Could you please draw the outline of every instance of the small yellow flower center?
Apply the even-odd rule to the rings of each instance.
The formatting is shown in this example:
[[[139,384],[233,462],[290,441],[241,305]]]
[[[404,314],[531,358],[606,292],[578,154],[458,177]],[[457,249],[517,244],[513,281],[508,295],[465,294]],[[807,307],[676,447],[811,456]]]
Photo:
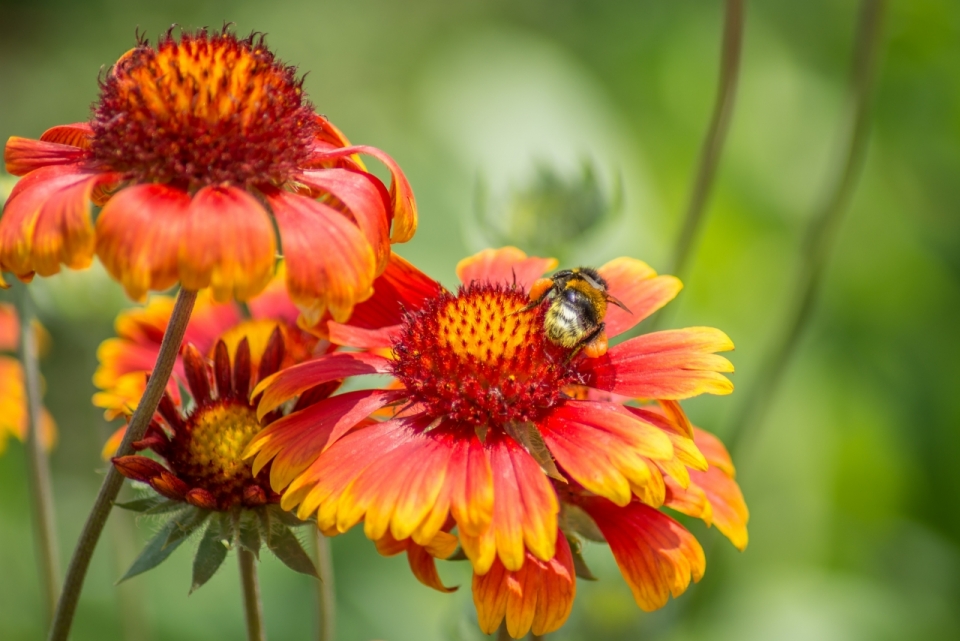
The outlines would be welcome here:
[[[262,429],[257,419],[255,410],[246,404],[237,402],[215,402],[208,406],[202,406],[194,411],[183,435],[177,434],[175,440],[180,441],[175,460],[170,462],[179,475],[192,486],[204,488],[219,497],[234,493],[239,498],[245,486],[253,482],[250,465],[242,460],[242,453],[254,436]]]
[[[525,304],[520,297],[498,293],[491,296],[479,297],[459,297],[449,301],[437,317],[440,345],[465,360],[474,360],[484,364],[515,358],[522,347],[530,343],[531,335],[538,333],[535,326],[536,314],[530,312],[518,313]]]

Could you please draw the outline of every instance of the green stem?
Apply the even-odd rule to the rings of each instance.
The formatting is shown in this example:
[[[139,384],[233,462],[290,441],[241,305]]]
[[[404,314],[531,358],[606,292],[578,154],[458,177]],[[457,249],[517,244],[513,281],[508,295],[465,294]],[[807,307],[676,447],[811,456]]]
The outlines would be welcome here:
[[[334,583],[334,571],[329,540],[315,527],[315,534],[313,538],[315,558],[320,579],[317,584],[317,591],[318,611],[320,617],[318,639],[322,641],[334,641],[336,630],[336,607]]]
[[[703,222],[707,203],[715,178],[733,112],[738,84],[745,18],[744,0],[725,0],[724,26],[718,88],[708,129],[702,143],[696,176],[692,185],[680,233],[677,240],[668,272],[683,280],[686,273],[693,248]],[[655,329],[660,325],[663,315],[662,311],[653,317],[648,325]]]
[[[507,629],[506,620],[504,620],[498,629],[496,637],[497,641],[511,641],[512,638]]]
[[[248,550],[238,547],[238,557],[245,614],[248,637],[248,641],[264,641],[266,637],[263,625],[262,609],[259,586],[256,569],[256,560],[254,554]]]
[[[882,20],[886,0],[864,0],[861,6],[848,99],[848,111],[842,137],[841,169],[834,175],[825,195],[822,206],[811,222],[802,252],[797,280],[793,289],[797,294],[782,332],[758,370],[758,376],[733,423],[727,441],[731,453],[741,449],[748,438],[752,438],[760,426],[815,308],[826,267],[835,244],[838,229],[863,166],[869,134],[869,109],[880,49]]]
[[[26,420],[26,450],[30,494],[34,524],[41,586],[44,599],[44,622],[48,622],[52,618],[57,605],[59,582],[59,560],[49,462],[44,445],[41,390],[34,306],[27,285],[19,284],[18,289],[18,311],[20,327],[19,346],[19,356],[23,370],[27,405]]]
[[[82,531],[69,566],[49,637],[50,641],[67,641],[85,577],[93,554],[124,477],[111,465]],[[173,369],[197,295],[196,291],[181,289],[162,341],[158,358],[143,395],[130,421],[117,455],[122,456],[132,452],[131,442],[142,439],[159,403]]]

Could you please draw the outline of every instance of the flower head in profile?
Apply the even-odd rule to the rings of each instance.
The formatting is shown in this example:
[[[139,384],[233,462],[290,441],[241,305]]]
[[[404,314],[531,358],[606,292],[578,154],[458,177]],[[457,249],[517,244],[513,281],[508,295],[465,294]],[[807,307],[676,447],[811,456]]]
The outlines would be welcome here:
[[[173,513],[170,521],[129,570],[126,579],[154,566],[171,553],[170,547],[195,531],[204,531],[195,566],[194,589],[208,579],[227,553],[223,543],[243,546],[258,554],[261,540],[294,570],[314,574],[313,567],[288,527],[302,522],[278,509],[279,495],[270,488],[266,469],[256,474],[240,455],[262,426],[249,392],[263,378],[329,349],[331,345],[295,327],[296,309],[280,286],[273,286],[249,303],[251,318],[244,318],[236,303],[218,304],[206,297],[201,298],[188,329],[175,370],[156,414],[143,439],[132,443],[138,453],[111,459],[122,475],[150,486],[157,494],[123,506],[147,513]],[[156,296],[146,308],[126,312],[117,319],[118,337],[106,340],[99,350],[100,366],[94,380],[102,390],[94,399],[110,416],[127,415],[135,409],[154,361],[172,308],[172,299]],[[337,384],[326,384],[301,397],[298,410],[332,393]],[[123,428],[109,440],[105,453],[109,456],[123,437]],[[278,410],[265,418],[266,425],[283,414]],[[190,394],[189,404],[179,391],[182,385]],[[209,573],[197,576],[198,567]]]
[[[432,559],[449,557],[459,545],[475,571],[473,591],[482,630],[492,632],[504,619],[512,636],[553,631],[565,622],[573,602],[579,541],[585,533],[608,542],[641,607],[655,609],[703,575],[703,549],[685,529],[659,509],[664,505],[714,521],[745,544],[746,512],[726,459],[701,452],[701,443],[716,445],[715,439],[695,433],[677,401],[704,393],[729,394],[731,362],[715,353],[734,347],[720,330],[698,327],[644,334],[604,350],[567,348],[548,339],[544,324],[550,305],[530,305],[541,288],[537,278],[557,265],[552,259],[530,258],[515,248],[485,251],[459,264],[460,290],[451,293],[395,255],[375,286],[375,296],[356,308],[348,323],[327,323],[330,341],[363,350],[333,353],[287,369],[261,382],[255,391],[263,394],[258,413],[266,415],[322,383],[365,374],[392,375],[390,386],[338,394],[275,421],[254,437],[247,450],[256,473],[269,464],[272,490],[282,493],[281,506],[305,518],[314,515],[325,534],[344,532],[360,522],[383,553],[407,552],[413,572],[426,584],[444,590]],[[621,257],[596,270],[613,301],[604,318],[607,337],[620,335],[671,300],[682,287],[676,278],[658,275],[641,261]],[[716,515],[730,508],[738,513],[729,526]],[[715,491],[718,467],[726,493]]]
[[[25,440],[28,428],[27,405],[23,368],[19,360],[6,354],[16,352],[20,339],[20,323],[16,308],[9,303],[0,303],[0,454],[4,453],[9,438],[13,437],[21,441]],[[45,407],[41,413],[43,443],[46,448],[52,448],[56,441],[56,428],[54,420]],[[36,325],[35,330],[39,335],[41,345],[47,335],[42,326]]]
[[[325,311],[344,321],[355,303],[369,296],[373,279],[385,268],[391,243],[409,240],[416,229],[416,207],[410,186],[396,163],[380,149],[354,145],[308,103],[294,68],[281,64],[258,35],[241,39],[225,29],[211,34],[204,30],[175,37],[169,31],[154,48],[145,39],[121,57],[105,75],[90,121],[53,127],[36,140],[11,137],[4,153],[7,171],[23,178],[12,191],[0,222],[0,268],[24,279],[57,273],[62,265],[78,269],[89,265],[95,253],[132,298],[142,300],[149,290],[164,290],[179,282],[187,289],[211,288],[216,300],[249,299],[263,289],[273,276],[278,239],[287,263],[286,283],[291,297],[315,323]],[[392,177],[389,189],[362,165],[361,154],[372,156],[387,165]],[[90,203],[103,207],[94,223]]]

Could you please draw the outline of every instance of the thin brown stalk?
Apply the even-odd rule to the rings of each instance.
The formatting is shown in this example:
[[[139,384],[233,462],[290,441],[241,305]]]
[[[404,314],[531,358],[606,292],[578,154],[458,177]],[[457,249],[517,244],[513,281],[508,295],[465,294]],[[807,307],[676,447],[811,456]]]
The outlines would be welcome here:
[[[336,606],[334,582],[334,571],[329,540],[315,527],[315,533],[313,537],[314,552],[319,578],[317,585],[317,604],[319,616],[319,626],[318,637],[319,641],[334,641],[336,634]]]
[[[682,279],[686,274],[693,248],[698,237],[704,220],[707,203],[711,192],[734,109],[739,77],[745,18],[745,0],[726,0],[718,87],[709,126],[702,143],[695,179],[692,184],[682,225],[672,256],[668,272]],[[663,321],[664,311],[660,310],[646,323],[650,328],[657,329]]]
[[[256,559],[253,553],[243,548],[237,547],[238,556],[248,641],[265,641],[266,636],[263,624],[262,608],[259,585],[256,569]]]
[[[33,302],[27,285],[18,284],[18,312],[20,325],[19,346],[18,351],[23,370],[27,405],[26,420],[26,454],[29,486],[41,588],[44,601],[44,620],[46,625],[52,619],[57,605],[59,582],[59,560],[51,480],[48,459],[44,444],[39,359]]]
[[[864,0],[860,9],[852,72],[848,92],[847,113],[840,137],[839,170],[831,176],[822,205],[810,224],[802,252],[797,278],[793,290],[796,294],[783,329],[758,371],[758,376],[731,427],[727,443],[732,453],[742,449],[746,441],[756,434],[813,314],[823,281],[823,276],[836,241],[837,232],[854,190],[864,162],[869,134],[869,109],[881,46],[881,36],[885,0]]]
[[[507,629],[506,620],[504,620],[498,629],[496,637],[497,641],[511,641],[512,638]]]
[[[67,641],[83,584],[92,556],[116,497],[122,485],[123,478],[114,467],[110,466],[81,534],[71,560],[49,638],[52,641]],[[181,289],[162,341],[158,358],[143,395],[131,419],[122,443],[118,450],[118,457],[132,453],[131,443],[142,438],[156,410],[172,371],[197,295],[196,291]]]

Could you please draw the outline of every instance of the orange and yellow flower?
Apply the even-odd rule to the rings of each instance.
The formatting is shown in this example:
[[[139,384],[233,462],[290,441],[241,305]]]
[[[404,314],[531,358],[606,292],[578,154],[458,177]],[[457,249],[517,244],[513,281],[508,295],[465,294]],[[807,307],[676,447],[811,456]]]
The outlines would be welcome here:
[[[6,449],[8,437],[14,437],[21,441],[26,438],[28,421],[27,416],[27,403],[23,369],[18,359],[5,355],[0,355],[0,455]],[[7,303],[0,303],[0,352],[16,352],[20,338],[20,324],[18,315],[14,306]],[[42,431],[45,447],[50,448],[56,443],[56,428],[52,417],[44,407],[42,411]],[[39,324],[36,329],[42,336],[46,336]]]
[[[371,146],[355,146],[307,101],[295,69],[279,62],[259,37],[238,38],[226,30],[211,34],[203,30],[176,38],[168,32],[154,48],[144,41],[121,57],[101,81],[100,96],[89,122],[55,126],[36,140],[11,137],[4,153],[7,172],[23,177],[10,194],[0,221],[0,270],[12,272],[23,280],[54,274],[63,266],[85,268],[96,254],[131,297],[141,301],[149,290],[164,290],[179,282],[188,289],[211,288],[215,300],[249,299],[262,290],[273,276],[277,249],[276,225],[287,267],[286,282],[290,295],[314,324],[327,309],[336,320],[346,320],[354,304],[370,296],[373,279],[386,268],[390,243],[410,240],[416,228],[416,207],[411,187],[397,164],[384,152]],[[389,189],[364,166],[358,155],[369,155],[386,164],[392,179]],[[90,203],[103,208],[94,223]]]
[[[416,576],[434,588],[440,582],[422,564],[449,555],[452,528],[474,571],[474,598],[484,632],[494,631],[504,618],[510,635],[543,634],[559,627],[568,617],[575,593],[573,553],[580,531],[571,524],[588,522],[609,544],[642,609],[657,609],[704,573],[703,551],[692,535],[658,508],[666,505],[716,524],[738,544],[746,544],[746,509],[721,444],[690,425],[677,401],[704,393],[727,394],[734,388],[724,374],[734,369],[727,359],[715,353],[734,347],[725,334],[713,328],[699,327],[650,333],[622,342],[595,359],[549,342],[544,331],[545,305],[526,310],[531,285],[556,263],[509,248],[482,252],[457,266],[463,286],[454,294],[394,255],[370,299],[356,307],[348,323],[327,322],[330,341],[363,351],[333,353],[289,368],[261,382],[254,392],[263,394],[258,413],[265,415],[319,384],[365,374],[393,375],[394,381],[384,388],[338,394],[276,421],[255,436],[247,450],[257,472],[270,463],[270,481],[284,509],[296,508],[300,519],[314,515],[325,534],[344,532],[359,523],[384,552],[407,551]],[[682,287],[676,277],[660,276],[639,260],[619,258],[598,269],[610,292],[626,309],[610,307],[605,319],[608,338],[622,334],[671,300]],[[655,404],[638,404],[633,398],[651,399]]]

